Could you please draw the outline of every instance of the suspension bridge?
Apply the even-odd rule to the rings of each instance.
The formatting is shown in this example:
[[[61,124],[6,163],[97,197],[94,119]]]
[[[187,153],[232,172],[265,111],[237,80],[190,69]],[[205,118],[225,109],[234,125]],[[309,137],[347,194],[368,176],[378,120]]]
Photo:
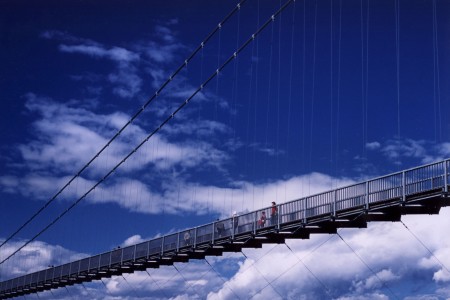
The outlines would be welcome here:
[[[176,262],[187,262],[192,259],[202,259],[208,256],[217,256],[227,252],[239,252],[244,248],[259,248],[266,243],[284,243],[285,239],[308,239],[311,234],[335,234],[338,228],[366,228],[367,222],[386,221],[392,222],[400,221],[402,215],[413,214],[438,214],[441,208],[450,205],[449,189],[450,159],[402,171],[348,186],[284,203],[271,207],[192,228],[141,243],[103,253],[8,280],[0,283],[0,298],[5,299],[113,276],[136,271],[170,265]],[[271,217],[263,227],[259,221],[263,212]]]
[[[0,283],[0,299],[8,299],[103,279],[144,270],[204,259],[209,256],[220,256],[228,252],[240,252],[246,248],[261,248],[265,244],[282,244],[289,239],[308,239],[315,234],[336,234],[340,228],[367,228],[368,222],[400,222],[403,215],[429,214],[438,214],[442,207],[450,206],[449,188],[450,184],[450,158],[411,168],[346,186],[338,187],[330,190],[232,216],[130,245],[119,247],[109,251],[43,269],[20,276],[3,279]],[[162,120],[163,121],[103,176],[47,226],[7,258],[3,262],[36,239],[109,178],[154,136],[197,96],[230,64],[269,27],[296,0],[288,0],[264,22],[240,45],[222,62],[215,69],[192,93]],[[140,115],[191,62],[205,47],[215,34],[239,11],[246,0],[243,0],[226,16],[125,124],[56,194],[21,227],[6,240],[0,247],[11,240],[22,228],[26,226],[88,169],[93,163]],[[362,89],[367,91],[367,84],[362,83]]]

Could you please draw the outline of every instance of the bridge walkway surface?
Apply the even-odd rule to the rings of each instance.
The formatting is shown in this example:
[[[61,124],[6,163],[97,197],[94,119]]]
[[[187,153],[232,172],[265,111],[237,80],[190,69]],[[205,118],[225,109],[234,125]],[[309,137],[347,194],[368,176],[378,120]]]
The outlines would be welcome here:
[[[333,234],[340,228],[366,228],[369,221],[400,221],[402,215],[413,214],[438,214],[441,208],[450,205],[449,186],[450,159],[441,161],[406,170],[280,204],[276,206],[277,214],[271,217],[272,207],[268,207],[211,223],[170,234],[141,243],[114,250],[0,282],[0,299],[5,299],[113,276],[172,264],[176,262],[187,262],[191,259],[202,259],[208,256],[219,256],[226,252],[239,252],[244,248],[261,248],[264,243],[283,243],[287,239],[308,239],[311,234]],[[266,226],[261,226],[258,221],[263,211],[267,217]]]

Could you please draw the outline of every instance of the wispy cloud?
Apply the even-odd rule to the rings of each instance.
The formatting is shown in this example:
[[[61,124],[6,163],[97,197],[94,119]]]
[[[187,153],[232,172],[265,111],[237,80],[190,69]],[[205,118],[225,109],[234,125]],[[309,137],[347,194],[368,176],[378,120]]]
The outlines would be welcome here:
[[[115,69],[105,77],[113,85],[112,92],[116,95],[122,98],[131,98],[137,95],[141,90],[142,84],[142,80],[138,74],[138,70],[136,66],[141,62],[141,54],[126,48],[117,46],[106,46],[100,43],[87,39],[76,37],[69,34],[58,31],[46,31],[41,34],[42,38],[58,40],[62,42],[58,47],[59,51],[63,53],[85,55],[92,58],[109,60],[115,64]],[[78,80],[85,78],[81,75],[75,75],[72,77]],[[86,79],[90,80],[91,76]]]
[[[370,150],[374,150],[379,149],[381,145],[379,144],[381,143],[374,141],[376,142],[372,142],[366,143],[366,148]]]
[[[437,143],[425,140],[416,140],[408,138],[398,138],[396,139],[392,139],[381,143],[379,142],[373,142],[365,144],[367,149],[373,151],[378,151],[392,163],[399,165],[403,164],[405,160],[415,160],[419,163],[424,164],[445,159],[450,157],[450,143],[446,142],[442,143]]]
[[[126,63],[135,61],[139,60],[139,54],[134,53],[126,49],[118,47],[114,47],[110,49],[106,49],[98,45],[67,45],[63,44],[59,46],[60,52],[84,54],[93,57],[102,58],[106,58],[117,62]]]

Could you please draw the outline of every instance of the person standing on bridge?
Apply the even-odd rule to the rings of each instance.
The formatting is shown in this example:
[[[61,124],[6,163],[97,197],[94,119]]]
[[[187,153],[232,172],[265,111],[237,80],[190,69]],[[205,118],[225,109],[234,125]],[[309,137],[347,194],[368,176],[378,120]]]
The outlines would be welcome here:
[[[271,210],[271,225],[276,225],[277,223],[278,213],[276,204],[273,200]]]
[[[266,215],[265,211],[262,211],[260,219],[258,221],[258,226],[259,228],[263,228],[265,225],[266,219]]]
[[[225,227],[223,222],[219,222],[219,219],[217,219],[216,228],[217,233],[219,238],[225,235]]]
[[[185,246],[189,246],[190,245],[191,237],[189,231],[186,231],[184,234],[184,238]]]

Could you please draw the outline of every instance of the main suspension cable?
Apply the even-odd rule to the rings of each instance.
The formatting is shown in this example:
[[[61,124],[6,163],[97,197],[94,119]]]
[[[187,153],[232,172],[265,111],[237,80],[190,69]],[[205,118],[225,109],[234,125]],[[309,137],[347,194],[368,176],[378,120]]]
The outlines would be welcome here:
[[[92,164],[94,160],[98,158],[101,153],[128,127],[146,108],[152,101],[158,97],[165,88],[188,64],[206,44],[236,12],[240,10],[242,4],[243,4],[248,0],[241,0],[236,6],[210,33],[181,65],[169,77],[149,99],[144,104],[123,126],[81,169],[52,197],[39,209],[22,225],[13,233],[0,244],[0,248],[13,238],[55,200],[62,192]]]
[[[102,178],[87,191],[51,222],[16,250],[0,262],[0,266],[2,264],[21,250],[37,238],[57,222],[80,202],[85,198],[102,183],[112,174],[147,142],[151,138],[157,133],[183,108],[201,91],[207,86],[209,82],[213,79],[232,61],[237,58],[238,55],[271,23],[275,21],[276,17],[282,13],[294,0],[287,0],[283,6],[281,7],[260,27],[215,71],[177,108],[156,128],[132,150]]]

